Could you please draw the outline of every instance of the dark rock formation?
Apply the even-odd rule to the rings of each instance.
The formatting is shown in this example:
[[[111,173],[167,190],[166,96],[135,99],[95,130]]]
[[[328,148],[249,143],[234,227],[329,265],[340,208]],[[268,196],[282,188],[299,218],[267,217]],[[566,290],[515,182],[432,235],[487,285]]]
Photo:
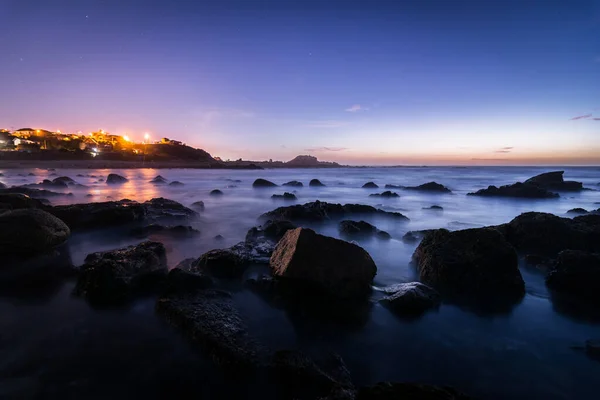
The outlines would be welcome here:
[[[19,187],[13,186],[13,187],[2,189],[0,189],[0,194],[15,193],[23,194],[33,198],[41,199],[45,199],[49,197],[66,196],[72,196],[72,193],[62,193],[41,189],[37,189],[20,186]]]
[[[385,187],[387,189],[401,189],[404,187],[400,185],[386,184]]]
[[[524,184],[532,184],[539,187],[547,190],[562,191],[579,191],[583,190],[583,185],[581,182],[571,181],[564,181],[563,175],[565,171],[555,171],[551,172],[543,173],[542,174],[535,176],[526,180]]]
[[[1,182],[0,183],[0,189],[5,189],[6,187],[6,185]]]
[[[54,206],[46,209],[47,211],[64,221],[72,230],[79,229],[91,229],[103,227],[116,226],[127,224],[136,221],[140,221],[145,218],[146,210],[142,204],[130,201],[111,201],[105,202],[78,204]]]
[[[525,294],[525,285],[519,270],[517,256],[515,250],[499,231],[493,228],[476,228],[451,232],[444,229],[440,229],[427,233],[413,254],[422,281],[437,289],[444,294],[455,297],[470,296],[485,299],[491,299],[498,297],[517,300]]]
[[[295,225],[289,221],[283,220],[275,220],[273,221],[269,220],[260,226],[251,228],[247,233],[245,240],[248,242],[254,242],[258,241],[263,238],[265,238],[276,242],[280,240],[288,230],[296,229],[296,225]]]
[[[0,193],[0,209],[11,209],[34,208],[42,208],[45,204],[39,200],[34,199],[26,195],[17,193],[10,193],[4,194]]]
[[[70,234],[68,226],[62,221],[47,212],[38,209],[30,208],[3,212],[0,215],[0,254],[7,255],[7,254],[22,255],[28,256],[42,253],[59,245],[66,241]]]
[[[211,196],[220,196],[224,194],[221,190],[217,189],[215,189],[213,190],[209,193]]]
[[[157,224],[152,224],[136,228],[131,231],[132,235],[139,237],[146,237],[150,235],[155,235],[168,236],[178,238],[187,238],[199,235],[200,231],[189,226],[180,225],[174,226],[165,226]]]
[[[298,181],[294,181],[296,180],[288,182],[287,182],[282,185],[283,186],[301,187],[303,187],[303,183]]]
[[[287,192],[283,192],[285,193],[281,195],[279,194],[273,194],[272,197],[274,199],[293,200],[297,200],[297,198],[295,194]]]
[[[365,183],[362,187],[363,188],[379,188],[379,186],[373,182],[369,182]]]
[[[117,174],[112,173],[108,175],[108,177],[106,179],[106,183],[109,184],[122,184],[127,182],[130,181],[126,178]]]
[[[179,181],[173,181],[168,184],[170,186],[182,186],[185,184]]]
[[[93,253],[87,256],[79,274],[75,291],[77,295],[84,297],[92,304],[98,306],[109,306],[121,304],[129,300],[138,293],[148,289],[150,283],[153,287],[157,281],[164,280],[167,274],[166,251],[163,245],[157,242],[145,242],[138,245],[111,251]]]
[[[451,190],[444,186],[444,185],[434,182],[430,182],[417,186],[408,186],[402,187],[403,189],[408,190],[422,191],[426,192],[443,193],[451,193]]]
[[[77,184],[77,182],[71,178],[67,176],[61,176],[63,177],[59,177],[52,180],[52,182],[57,184],[59,183],[63,183],[69,185]]]
[[[401,197],[395,192],[389,191],[385,191],[381,193],[376,193],[368,195],[371,197],[377,197],[390,198],[394,198]]]
[[[221,241],[225,239],[222,235],[218,234],[220,235],[216,235],[214,238],[215,240],[220,241]]]
[[[203,201],[197,201],[191,204],[191,206],[195,209],[202,211],[204,211],[205,207],[205,205]]]
[[[447,400],[468,400],[471,398],[459,392],[452,388],[448,387],[441,387],[411,383],[398,383],[382,382],[370,387],[363,387],[358,390],[355,400]]]
[[[213,287],[213,280],[208,276],[198,273],[191,272],[183,268],[179,268],[179,265],[168,272],[164,285],[163,294],[173,294],[182,295],[191,293],[195,293],[201,290],[207,289]],[[191,261],[194,259],[189,259],[187,260]]]
[[[588,211],[582,208],[574,208],[567,211],[567,214],[576,214],[581,215],[590,213]]]
[[[174,218],[183,219],[197,216],[197,213],[193,210],[175,201],[164,198],[154,198],[143,203],[148,218],[160,219],[161,218]]]
[[[437,291],[430,287],[419,282],[412,282],[394,285],[392,287],[386,288],[385,292],[391,294],[382,299],[381,303],[397,314],[403,316],[417,316],[421,315],[430,309],[438,307],[441,301],[441,297]]]
[[[340,233],[347,236],[364,237],[375,236],[381,239],[390,239],[391,237],[387,232],[379,230],[371,224],[365,221],[360,221],[344,220],[340,222],[339,227]]]
[[[587,301],[600,304],[600,254],[592,253],[576,250],[564,250],[558,254],[557,262],[546,277],[546,283],[550,289]]]
[[[585,351],[588,357],[595,360],[600,361],[600,340],[596,339],[596,340],[589,339],[591,340],[586,340],[585,345]]]
[[[422,239],[425,235],[426,234],[430,232],[433,232],[435,230],[419,230],[417,231],[408,231],[402,238],[403,241],[409,243],[413,243],[418,241]]]
[[[313,179],[309,182],[309,186],[312,187],[322,187],[326,186],[317,179]]]
[[[365,250],[354,244],[330,237],[320,235],[309,229],[299,228],[288,231],[278,243],[270,259],[270,265],[275,276],[316,286],[336,296],[345,297],[364,294],[370,291],[372,281],[378,269],[370,256]]]
[[[558,194],[549,191],[532,184],[522,183],[518,182],[510,185],[505,185],[500,187],[490,186],[486,189],[481,189],[476,192],[468,193],[468,195],[477,196],[504,197],[525,198],[536,199],[559,198]]]
[[[199,258],[193,262],[191,270],[206,273],[217,278],[232,279],[236,279],[241,277],[249,265],[254,264],[267,264],[274,248],[274,243],[266,240],[258,240],[241,242],[229,248],[212,250],[205,253]]]
[[[276,184],[267,180],[259,178],[254,181],[252,185],[254,188],[269,187],[273,187],[277,186]]]
[[[423,209],[427,210],[442,211],[443,209],[443,207],[437,205],[433,205],[429,207],[424,207]]]
[[[400,220],[408,221],[408,218],[397,212],[387,212],[367,205],[351,204],[343,205],[317,201],[304,204],[281,207],[261,215],[262,219],[272,219],[296,221],[308,221],[317,222],[359,215],[367,215],[384,216],[396,218]]]
[[[166,179],[160,175],[158,175],[150,181],[149,182],[149,183],[156,184],[165,184],[168,182],[167,179]]]

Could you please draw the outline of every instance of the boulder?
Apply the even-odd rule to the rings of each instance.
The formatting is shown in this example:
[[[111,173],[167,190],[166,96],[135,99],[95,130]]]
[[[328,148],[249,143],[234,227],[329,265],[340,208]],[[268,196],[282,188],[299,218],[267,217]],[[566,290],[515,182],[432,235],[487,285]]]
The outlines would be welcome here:
[[[229,279],[237,279],[241,277],[249,265],[256,264],[267,264],[275,246],[273,242],[266,240],[258,240],[241,242],[229,248],[223,249],[216,249],[208,251],[192,263],[191,271],[205,273],[218,278]]]
[[[574,298],[578,298],[587,301],[600,304],[600,254],[587,252],[578,250],[564,250],[558,254],[557,262],[549,272],[546,278],[546,283],[548,287],[554,291],[570,295]]]
[[[269,187],[273,187],[277,186],[276,184],[267,180],[259,178],[254,181],[252,185],[254,188]]]
[[[168,236],[178,238],[187,238],[196,236],[200,234],[200,231],[189,226],[180,225],[174,226],[165,226],[157,224],[148,225],[136,228],[131,231],[132,235],[139,237],[146,237],[150,235],[155,235]]]
[[[583,190],[583,185],[581,182],[571,181],[564,181],[563,175],[565,171],[554,171],[552,172],[543,173],[528,179],[525,182],[525,184],[532,184],[539,187],[547,190],[564,191],[579,191]]]
[[[433,205],[429,207],[425,207],[422,209],[426,210],[441,211],[443,210],[443,207],[437,205]]]
[[[426,192],[443,193],[451,193],[451,190],[444,186],[444,185],[434,182],[430,182],[417,186],[410,186],[402,187],[403,189],[408,190],[422,191]]]
[[[590,213],[588,211],[582,208],[574,208],[567,211],[567,214],[576,214],[581,215]]]
[[[212,280],[209,276],[198,273],[191,272],[185,269],[176,267],[168,272],[165,282],[163,294],[176,294],[181,295],[191,293],[195,293],[201,290],[207,289],[213,286]]]
[[[372,386],[359,388],[354,400],[447,400],[468,400],[471,398],[459,392],[452,388],[448,387],[442,387],[412,383],[402,383],[382,382]]]
[[[215,236],[214,239],[218,241],[221,241],[225,239],[222,235],[219,234]]]
[[[236,308],[229,293],[217,290],[201,290],[194,293],[182,292],[175,292],[164,295],[159,298],[156,305],[156,312],[172,324],[180,328],[211,357],[213,361],[219,365],[236,369],[253,369],[265,363],[266,350],[248,335],[247,327]]]
[[[34,199],[26,195],[17,193],[10,193],[4,194],[0,193],[0,208],[9,209],[35,208],[42,208],[45,204],[38,199]]]
[[[104,227],[117,226],[143,220],[146,216],[146,208],[141,204],[134,201],[114,201],[65,205],[56,206],[47,208],[47,211],[64,221],[72,230],[79,229],[92,229]]]
[[[107,184],[122,184],[127,182],[130,181],[126,178],[117,174],[112,173],[107,176],[106,181]]]
[[[409,282],[395,285],[385,290],[386,293],[390,293],[390,295],[383,298],[380,302],[396,314],[403,316],[418,316],[433,308],[437,308],[441,302],[441,297],[437,291],[430,287],[419,282]]]
[[[173,200],[162,198],[154,198],[143,203],[144,209],[145,207],[147,217],[156,219],[165,218],[185,219],[194,217],[198,215],[195,211]]]
[[[31,208],[26,208],[4,212],[0,214],[0,254],[29,255],[39,254],[47,251],[65,242],[70,234],[70,229],[64,222],[50,214],[39,209]]]
[[[179,181],[173,181],[169,183],[168,186],[184,186],[184,183],[183,183]]]
[[[433,232],[435,230],[429,229],[431,230],[426,230],[408,231],[402,238],[403,241],[408,243],[412,243],[416,242],[420,240],[429,232]]]
[[[297,200],[297,198],[295,194],[287,192],[283,192],[285,193],[281,195],[279,194],[273,194],[271,197],[274,199],[293,200]]]
[[[281,207],[261,215],[262,219],[319,222],[335,219],[360,215],[369,215],[390,217],[404,221],[408,221],[407,217],[397,212],[389,212],[366,205],[352,204],[342,205],[316,201],[305,204]]]
[[[371,288],[371,283],[377,271],[377,267],[368,253],[363,249],[355,244],[318,234],[310,229],[299,228],[287,231],[283,237],[278,243],[270,259],[270,265],[275,276],[286,279],[313,285],[333,295],[343,297],[359,296],[368,293]]]
[[[435,230],[427,233],[413,254],[421,280],[445,294],[456,297],[469,296],[485,299],[492,299],[498,296],[513,299],[520,299],[525,293],[525,285],[518,267],[517,252],[499,231],[493,228],[474,228],[451,232],[444,229]]]
[[[295,180],[294,181],[290,181],[283,184],[282,186],[302,187],[303,187],[303,183]]]
[[[373,182],[369,182],[365,183],[362,187],[363,188],[379,188],[379,186]]]
[[[376,193],[368,195],[371,197],[377,197],[390,198],[394,198],[401,197],[395,192],[389,191],[385,191],[381,193]]]
[[[33,198],[44,199],[49,197],[66,196],[72,196],[72,193],[64,193],[49,191],[49,190],[29,188],[28,187],[20,186],[18,187],[14,186],[10,188],[0,189],[0,194],[14,193],[23,194]]]
[[[156,184],[167,184],[167,179],[166,179],[160,175],[155,176],[153,179],[149,181],[149,183]]]
[[[157,242],[144,242],[138,245],[130,246],[122,249],[89,254],[82,265],[75,289],[75,294],[86,298],[92,305],[105,306],[121,304],[129,300],[139,292],[147,290],[148,282],[155,282],[156,278],[165,278],[167,273],[166,251],[163,245]]]
[[[321,181],[317,179],[313,179],[309,182],[309,186],[312,187],[322,187],[326,186],[324,184],[320,182]]]
[[[221,190],[217,189],[212,190],[209,194],[209,195],[214,196],[220,196],[224,194]]]
[[[385,187],[387,189],[401,189],[404,187],[400,185],[386,184]]]
[[[205,205],[203,201],[197,201],[191,204],[191,206],[195,209],[202,211],[204,211],[205,207]]]
[[[5,189],[6,187],[6,185],[1,182],[0,183],[0,189]]]
[[[364,237],[375,236],[381,239],[390,239],[391,237],[387,232],[379,230],[379,229],[371,224],[365,221],[360,221],[344,220],[340,222],[339,226],[340,234],[348,236]]]
[[[492,185],[485,189],[481,189],[476,192],[468,193],[468,195],[476,196],[499,197],[506,197],[523,198],[538,199],[559,198],[558,194],[549,191],[545,189],[532,184],[522,183],[518,182],[514,184],[497,187]]]
[[[248,242],[252,242],[265,238],[271,240],[275,242],[279,241],[284,235],[288,231],[296,228],[296,225],[286,220],[269,220],[265,222],[265,223],[258,227],[253,227],[247,232],[245,240]]]
[[[63,177],[59,177],[52,180],[52,182],[56,184],[61,183],[63,183],[67,185],[76,184],[77,182],[71,178],[67,176],[61,176]]]

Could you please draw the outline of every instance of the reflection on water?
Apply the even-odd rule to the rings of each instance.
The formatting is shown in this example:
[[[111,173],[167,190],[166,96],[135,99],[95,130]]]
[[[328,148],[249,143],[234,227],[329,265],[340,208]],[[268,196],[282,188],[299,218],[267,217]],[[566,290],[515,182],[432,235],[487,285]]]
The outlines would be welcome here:
[[[337,351],[344,357],[357,383],[366,384],[382,380],[415,381],[452,385],[480,398],[536,398],[555,399],[588,398],[597,393],[600,365],[570,348],[600,335],[598,319],[549,293],[544,283],[544,271],[522,265],[521,269],[528,291],[524,299],[508,312],[485,314],[447,304],[415,321],[400,320],[376,303],[356,311],[356,323],[351,326],[313,317],[306,309],[281,306],[239,286],[230,288],[254,336],[273,347],[299,347],[309,352]],[[407,231],[443,227],[455,229],[504,223],[524,211],[544,211],[562,215],[571,208],[600,208],[600,191],[569,193],[559,199],[532,201],[467,197],[466,193],[491,185],[500,185],[520,181],[549,169],[521,168],[373,168],[367,169],[238,171],[182,170],[60,170],[55,173],[71,177],[89,188],[70,190],[75,196],[52,198],[52,204],[127,199],[142,201],[161,196],[189,205],[201,199],[207,209],[189,224],[202,232],[200,236],[187,239],[159,238],[167,246],[169,266],[214,248],[230,246],[243,239],[248,229],[258,224],[258,215],[282,205],[295,203],[271,200],[271,194],[294,190],[299,203],[317,200],[341,203],[360,203],[401,212],[411,219],[407,224],[383,218],[366,219],[392,235],[392,240],[367,239],[358,241],[372,256],[379,269],[374,283],[378,287],[417,279],[410,259],[416,245],[400,240]],[[98,312],[70,294],[73,284],[50,280],[38,292],[33,282],[0,286],[0,397],[64,397],[120,394],[137,397],[144,392],[153,397],[165,390],[174,395],[185,389],[210,397],[217,397],[219,374],[181,336],[154,316],[152,299],[142,300],[126,309]],[[125,228],[74,234],[67,245],[71,262],[78,266],[90,252],[126,246],[141,241],[129,235],[130,226]],[[431,181],[442,183],[454,191],[449,196],[396,190],[401,198],[387,199],[368,197],[372,193],[383,192],[385,184],[416,185]],[[39,170],[3,170],[0,181],[9,185],[40,182],[52,172]],[[252,180],[261,177],[279,184],[293,180],[320,179],[327,187],[251,189]],[[566,168],[565,179],[582,181],[586,187],[595,188],[600,179],[599,168]],[[102,181],[112,171],[129,178],[129,183],[112,187]],[[183,182],[184,186],[153,185],[147,182],[157,175]],[[340,237],[336,223],[313,226],[323,234]],[[377,183],[381,189],[361,189],[368,180]],[[215,198],[208,194],[213,189],[221,189],[225,195]],[[441,213],[422,209],[433,205],[443,206]],[[32,300],[32,292],[21,287],[43,294]],[[225,240],[217,241],[215,235],[222,235]]]

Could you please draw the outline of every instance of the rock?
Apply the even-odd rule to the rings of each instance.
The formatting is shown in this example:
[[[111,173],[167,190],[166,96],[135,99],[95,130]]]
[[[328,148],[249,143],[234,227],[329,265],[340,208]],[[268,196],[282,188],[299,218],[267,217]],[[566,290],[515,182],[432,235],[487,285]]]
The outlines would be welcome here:
[[[281,207],[261,215],[262,219],[320,222],[335,219],[339,219],[359,215],[371,215],[392,217],[404,221],[408,221],[407,217],[397,212],[389,212],[366,205],[352,204],[342,205],[316,201],[305,204]]]
[[[144,209],[145,207],[147,217],[152,218],[172,218],[185,219],[194,217],[198,215],[195,211],[173,200],[162,198],[154,198],[143,203]]]
[[[17,187],[14,186],[10,188],[0,189],[0,194],[13,193],[17,193],[26,195],[33,198],[44,199],[49,197],[66,196],[72,196],[72,193],[62,193],[41,189],[28,188],[23,186]]]
[[[208,276],[201,274],[188,271],[178,267],[176,267],[168,272],[164,286],[164,294],[176,294],[180,295],[190,293],[194,293],[206,289],[211,288],[213,285],[212,279]],[[191,261],[194,259],[189,259],[187,260]]]
[[[303,187],[303,183],[298,181],[294,181],[296,180],[288,182],[287,182],[282,185],[283,186],[301,187]]]
[[[67,183],[59,181],[60,182],[54,182],[50,180],[46,179],[43,180],[43,181],[37,184],[31,184],[25,185],[23,186],[32,188],[41,187],[47,189],[55,189],[62,190],[70,188],[67,184]]]
[[[254,188],[267,187],[273,187],[278,186],[275,184],[267,180],[259,178],[254,181],[252,185]]]
[[[211,196],[220,196],[224,194],[221,190],[217,189],[215,189],[213,190],[209,193]]]
[[[39,209],[31,208],[26,208],[4,212],[0,214],[0,254],[31,255],[43,253],[61,244],[66,241],[70,234],[70,230],[64,222],[50,214]]]
[[[395,192],[389,191],[385,191],[381,193],[376,193],[368,195],[371,197],[377,197],[390,198],[394,198],[401,197]]]
[[[163,245],[157,242],[144,242],[138,245],[126,247],[122,249],[89,254],[86,258],[80,272],[75,289],[76,294],[86,298],[91,304],[99,306],[117,305],[128,301],[139,292],[146,290],[148,281],[154,281],[156,277],[167,277],[166,251]]]
[[[529,265],[537,267],[544,266],[548,266],[552,264],[554,264],[554,260],[550,258],[542,256],[535,254],[527,254],[524,258],[524,262],[528,265]]]
[[[537,199],[558,198],[558,194],[549,191],[536,185],[517,182],[517,183],[510,185],[505,185],[500,187],[490,186],[486,189],[481,189],[473,193],[468,193],[468,195],[477,196],[502,197],[527,198]]]
[[[434,182],[429,182],[418,186],[414,186],[402,187],[403,189],[408,190],[412,190],[430,192],[447,193],[451,193],[451,190],[444,186],[438,183]]]
[[[554,291],[563,293],[587,301],[600,304],[600,254],[593,253],[577,250],[564,250],[558,254],[557,262],[547,275],[546,280],[547,286]]]
[[[106,181],[107,184],[122,184],[127,182],[130,181],[126,178],[117,174],[112,173],[107,176]]]
[[[551,172],[543,173],[542,174],[535,176],[526,180],[524,184],[532,184],[544,189],[548,190],[563,191],[579,191],[583,190],[583,185],[581,182],[571,181],[564,181],[563,175],[565,171],[555,171]]]
[[[37,208],[41,208],[44,206],[43,202],[37,199],[34,199],[26,195],[17,193],[10,193],[4,194],[0,193],[0,205],[3,205],[0,208],[9,209]]]
[[[368,253],[357,245],[337,239],[317,234],[312,229],[299,228],[287,231],[283,237],[278,243],[270,259],[270,265],[275,276],[304,283],[314,285],[333,295],[342,297],[363,295],[371,290],[371,283],[377,271],[377,267]]]
[[[504,297],[508,299],[520,299],[525,293],[525,287],[523,279],[518,268],[518,260],[515,250],[499,231],[493,228],[475,228],[451,232],[444,229],[435,230],[427,233],[413,254],[413,258],[417,265],[421,281],[450,296],[472,296],[483,299],[492,299],[496,297]]]
[[[443,209],[443,207],[437,205],[433,205],[429,207],[425,207],[422,209],[427,210],[442,211]]]
[[[281,195],[277,194],[273,194],[272,197],[274,199],[293,200],[297,200],[297,198],[294,193],[284,192],[285,193]]]
[[[403,187],[404,186],[390,184],[386,184],[385,187],[387,189],[402,189]]]
[[[394,293],[382,299],[381,303],[397,314],[404,316],[417,316],[421,315],[430,309],[438,307],[441,301],[439,293],[432,288],[419,282],[412,282],[394,285]]]
[[[59,177],[52,180],[52,182],[56,184],[63,183],[66,185],[77,184],[77,182],[71,178],[66,176],[61,176],[63,177]]]
[[[165,184],[168,182],[167,179],[166,179],[160,175],[158,175],[152,179],[149,183],[156,184]]]
[[[191,204],[192,207],[201,211],[204,211],[205,207],[205,205],[203,201],[197,201]]]
[[[228,293],[216,290],[202,290],[195,293],[175,293],[161,296],[158,300],[156,306],[157,312],[172,324],[180,328],[195,342],[202,346],[203,350],[219,365],[237,369],[252,369],[264,363],[265,350],[248,335],[247,328]]]
[[[430,232],[433,232],[435,230],[420,230],[416,231],[409,231],[403,236],[402,240],[406,242],[411,243],[421,240],[425,235],[426,234]]]
[[[179,181],[173,181],[169,183],[169,186],[182,186],[185,184]]]
[[[187,238],[199,235],[200,231],[189,226],[180,225],[174,226],[165,226],[157,224],[151,224],[142,227],[136,228],[131,231],[132,235],[140,237],[146,237],[150,235],[156,234],[164,236],[170,236],[178,238]]]
[[[588,211],[582,208],[574,208],[567,211],[567,214],[578,214],[580,215],[589,213]]]
[[[37,176],[33,173],[29,173],[28,176]]]
[[[94,197],[94,195],[89,193],[84,197],[89,198]]]
[[[365,183],[362,187],[363,188],[379,188],[379,186],[373,182],[369,182]]]
[[[221,241],[225,239],[222,235],[218,234],[220,235],[216,235],[214,238],[215,240],[220,241]]]
[[[248,242],[256,241],[262,238],[270,239],[275,242],[279,241],[284,235],[288,231],[296,228],[296,225],[286,220],[268,220],[262,225],[258,227],[253,227],[247,232],[245,240]]]
[[[313,179],[309,182],[309,186],[312,187],[322,187],[326,186],[317,179]]]
[[[441,387],[411,383],[400,383],[382,382],[372,386],[359,388],[355,400],[434,400],[468,400],[471,398],[449,387]]]
[[[109,201],[107,202],[87,203],[81,204],[63,205],[47,208],[47,211],[64,221],[72,230],[81,229],[91,229],[114,226],[124,225],[133,222],[145,219],[147,210],[142,204],[130,201]]]
[[[585,351],[588,356],[592,359],[600,361],[600,340],[595,340],[589,339],[591,340],[586,340],[585,345]]]
[[[0,189],[5,189],[6,187],[6,185],[1,182],[0,183]]]
[[[381,239],[390,239],[391,237],[387,232],[379,230],[376,227],[365,221],[359,221],[345,220],[340,222],[339,227],[340,232],[342,235],[364,237],[375,236]]]

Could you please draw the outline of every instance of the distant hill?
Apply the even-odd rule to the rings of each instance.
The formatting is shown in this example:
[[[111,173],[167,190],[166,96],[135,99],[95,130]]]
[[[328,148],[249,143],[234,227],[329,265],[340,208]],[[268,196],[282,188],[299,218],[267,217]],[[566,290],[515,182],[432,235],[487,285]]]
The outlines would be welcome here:
[[[289,161],[284,163],[286,167],[301,168],[329,167],[340,167],[339,163],[331,162],[327,162],[319,161],[316,157],[308,155],[300,155]]]

